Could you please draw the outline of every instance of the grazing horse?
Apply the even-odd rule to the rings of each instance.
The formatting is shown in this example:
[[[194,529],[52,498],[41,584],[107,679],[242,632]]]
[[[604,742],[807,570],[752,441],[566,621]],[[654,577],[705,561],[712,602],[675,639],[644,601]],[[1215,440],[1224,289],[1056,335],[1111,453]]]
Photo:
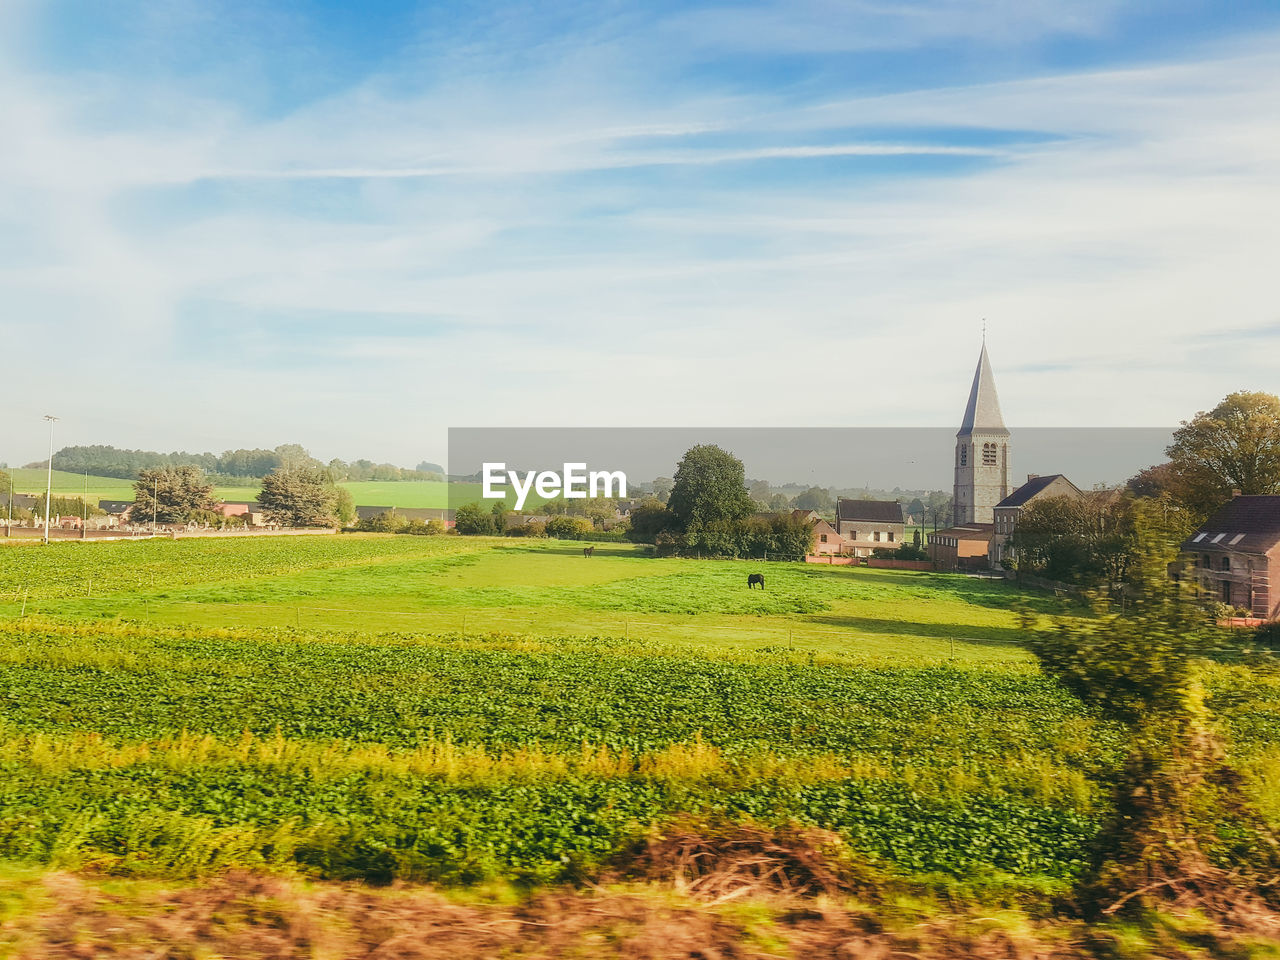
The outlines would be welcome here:
[[[589,557],[593,556],[595,547],[593,546],[583,548],[583,553],[584,557]]]
[[[759,584],[763,592],[765,588],[765,582],[764,575],[759,573],[755,573],[748,576],[748,588],[751,589],[755,584]]]

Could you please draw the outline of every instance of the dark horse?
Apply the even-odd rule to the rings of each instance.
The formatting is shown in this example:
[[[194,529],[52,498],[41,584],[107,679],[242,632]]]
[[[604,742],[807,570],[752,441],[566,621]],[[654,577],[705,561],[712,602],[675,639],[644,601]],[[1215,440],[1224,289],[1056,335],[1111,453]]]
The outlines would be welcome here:
[[[765,588],[765,582],[764,575],[759,573],[755,573],[748,576],[748,588],[751,589],[755,584],[759,584],[763,591]]]
[[[593,556],[595,547],[593,546],[583,548],[583,553],[584,557],[589,557]]]

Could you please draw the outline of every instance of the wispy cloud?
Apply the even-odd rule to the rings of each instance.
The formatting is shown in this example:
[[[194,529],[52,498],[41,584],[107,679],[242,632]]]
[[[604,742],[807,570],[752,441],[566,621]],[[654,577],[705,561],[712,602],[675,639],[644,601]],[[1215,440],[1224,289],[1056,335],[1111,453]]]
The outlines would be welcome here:
[[[708,70],[720,58],[868,50],[895,51],[969,42],[1003,18],[991,48],[1052,36],[1095,37],[1113,31],[1116,6],[942,4],[755,7],[593,18],[578,7],[561,33],[541,34],[518,12],[464,34],[431,27],[315,94],[267,108],[217,61],[195,79],[39,65],[0,67],[0,121],[10,148],[0,152],[0,288],[8,344],[39,331],[55,343],[58,377],[31,363],[17,367],[10,388],[36,416],[52,403],[102,442],[200,447],[210,408],[239,424],[229,444],[298,436],[328,455],[368,454],[414,462],[439,449],[450,422],[936,424],[958,416],[984,316],[1009,418],[1023,424],[1164,423],[1272,375],[1275,328],[1271,255],[1280,240],[1280,33],[1186,47],[1181,56],[1094,68],[1031,65],[997,81],[900,77],[892,90],[820,73],[787,83]],[[191,31],[196,7],[175,4],[146,29]],[[822,397],[805,388],[815,370],[832,370],[835,386]],[[141,397],[162,403],[164,415],[137,416]],[[32,30],[40,11],[30,6],[13,31]],[[297,400],[310,392],[324,401],[320,414]]]

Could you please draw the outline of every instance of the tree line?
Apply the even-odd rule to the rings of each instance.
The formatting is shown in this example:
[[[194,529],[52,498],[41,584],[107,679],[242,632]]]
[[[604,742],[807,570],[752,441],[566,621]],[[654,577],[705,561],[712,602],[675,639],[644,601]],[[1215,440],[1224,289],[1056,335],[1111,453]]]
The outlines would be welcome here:
[[[168,453],[154,451],[116,448],[109,445],[83,445],[63,447],[53,455],[54,465],[58,470],[131,480],[138,479],[142,471],[183,466],[195,467],[225,485],[236,485],[236,481],[257,481],[275,471],[325,468],[336,481],[364,481],[441,480],[444,475],[440,465],[424,461],[413,469],[362,459],[349,462],[334,458],[327,465],[314,458],[300,444],[283,444],[271,449],[260,448],[228,450],[220,454],[179,451]],[[25,465],[29,468],[45,468],[49,461],[40,461]]]

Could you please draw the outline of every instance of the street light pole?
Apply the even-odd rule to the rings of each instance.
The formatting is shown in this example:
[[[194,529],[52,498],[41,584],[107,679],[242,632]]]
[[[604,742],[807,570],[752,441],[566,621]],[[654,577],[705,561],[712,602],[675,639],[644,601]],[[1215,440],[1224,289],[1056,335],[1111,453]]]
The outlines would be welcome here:
[[[54,425],[59,418],[51,415],[45,415],[44,419],[49,422],[50,435],[49,442],[49,453],[47,479],[46,500],[44,512],[44,531],[43,542],[47,544],[49,540],[49,517],[51,510],[52,465],[54,434]]]

